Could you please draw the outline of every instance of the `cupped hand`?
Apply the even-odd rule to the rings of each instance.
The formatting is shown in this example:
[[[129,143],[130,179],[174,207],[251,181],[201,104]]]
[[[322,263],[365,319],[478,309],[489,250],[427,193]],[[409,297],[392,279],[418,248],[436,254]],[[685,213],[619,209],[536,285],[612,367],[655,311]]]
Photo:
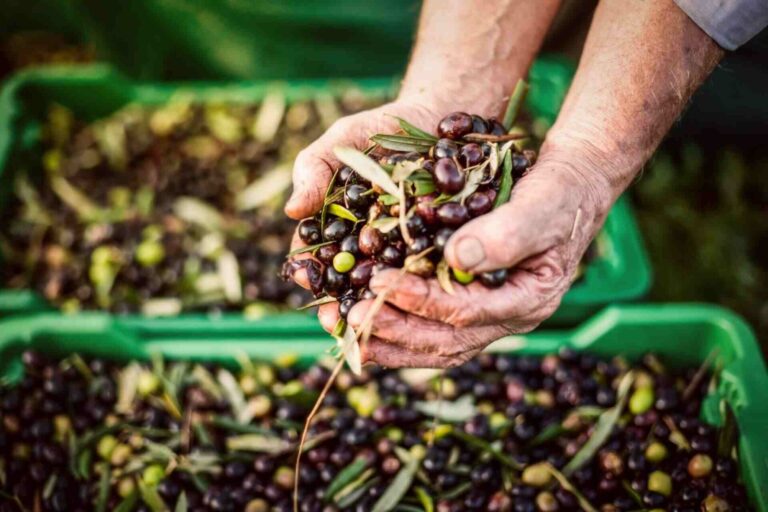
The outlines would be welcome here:
[[[540,161],[516,184],[509,202],[489,213],[467,223],[452,236],[443,254],[451,267],[475,273],[505,268],[510,269],[508,281],[497,289],[488,289],[476,281],[465,286],[454,284],[454,295],[446,293],[435,279],[425,279],[395,270],[379,271],[371,281],[370,288],[378,294],[385,294],[386,303],[373,317],[370,337],[363,349],[364,360],[390,367],[451,367],[467,361],[493,341],[503,336],[531,331],[554,312],[571,283],[580,259],[602,224],[610,205],[615,199],[613,190],[600,171],[576,164],[558,150],[548,151],[544,148]],[[353,308],[348,317],[349,324],[358,330],[363,328],[373,301],[362,301]],[[335,318],[329,308],[320,315],[326,326]]]

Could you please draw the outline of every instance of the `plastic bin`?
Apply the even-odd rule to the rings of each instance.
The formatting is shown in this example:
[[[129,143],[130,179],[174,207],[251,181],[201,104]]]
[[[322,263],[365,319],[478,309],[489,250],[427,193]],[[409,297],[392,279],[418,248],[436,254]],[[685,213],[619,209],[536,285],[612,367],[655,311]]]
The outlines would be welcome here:
[[[752,501],[760,511],[768,511],[768,445],[765,434],[768,430],[768,403],[764,400],[768,386],[768,375],[753,334],[741,319],[721,308],[701,305],[633,305],[610,307],[572,331],[544,331],[501,339],[491,350],[503,351],[514,350],[526,354],[546,354],[565,346],[606,356],[621,354],[633,360],[652,350],[670,365],[699,366],[715,348],[723,363],[719,388],[705,401],[703,414],[706,420],[717,424],[719,420],[718,404],[723,397],[733,409],[740,429],[739,449],[742,472]],[[0,321],[0,379],[18,379],[22,370],[20,355],[24,349],[33,348],[53,356],[61,356],[71,353],[121,360],[136,358],[144,359],[154,352],[169,358],[233,363],[235,355],[244,353],[254,358],[269,359],[285,353],[297,354],[305,364],[326,353],[331,342],[319,335],[313,321],[301,315],[247,325],[231,317],[210,323],[202,319],[132,322],[101,313],[86,313],[74,317],[46,314]]]
[[[8,204],[14,169],[25,164],[29,170],[40,166],[39,133],[50,103],[56,102],[71,108],[80,118],[93,119],[104,116],[129,103],[162,104],[181,91],[201,100],[241,102],[258,101],[276,83],[258,82],[230,84],[198,83],[180,85],[130,82],[102,64],[75,68],[50,68],[26,71],[13,77],[0,93],[0,213]],[[552,319],[550,324],[571,325],[582,320],[610,302],[636,299],[644,295],[650,287],[650,268],[633,215],[626,199],[621,199],[609,215],[603,232],[598,239],[601,256],[589,266],[583,279],[565,296],[562,306]],[[566,62],[555,59],[538,61],[529,73],[532,84],[527,106],[532,113],[549,121],[553,121],[565,95],[573,70]],[[385,96],[394,94],[397,84],[395,79],[346,81],[307,81],[281,83],[289,102],[310,98],[320,93],[333,94],[354,83],[367,94]],[[51,309],[44,299],[33,290],[0,290],[0,317]]]

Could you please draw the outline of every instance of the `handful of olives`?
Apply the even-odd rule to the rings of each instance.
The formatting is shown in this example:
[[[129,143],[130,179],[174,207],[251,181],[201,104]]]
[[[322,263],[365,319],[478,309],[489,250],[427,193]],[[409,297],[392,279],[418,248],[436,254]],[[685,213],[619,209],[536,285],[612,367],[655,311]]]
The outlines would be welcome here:
[[[299,238],[307,245],[289,255],[311,252],[313,257],[288,261],[284,270],[287,277],[300,267],[306,269],[312,291],[317,298],[329,297],[328,302],[338,299],[340,314],[343,319],[357,301],[374,297],[367,285],[375,268],[401,268],[426,278],[436,276],[445,290],[452,293],[452,281],[465,285],[476,279],[489,288],[500,287],[507,281],[508,271],[504,269],[474,275],[448,266],[443,257],[443,250],[455,231],[473,218],[483,215],[508,201],[512,186],[535,162],[536,152],[522,147],[527,135],[518,131],[510,133],[499,121],[456,111],[442,119],[436,128],[437,138],[400,119],[403,134],[372,136],[372,145],[365,154],[345,149],[350,164],[338,169],[328,190],[321,212],[300,222],[298,229]]]

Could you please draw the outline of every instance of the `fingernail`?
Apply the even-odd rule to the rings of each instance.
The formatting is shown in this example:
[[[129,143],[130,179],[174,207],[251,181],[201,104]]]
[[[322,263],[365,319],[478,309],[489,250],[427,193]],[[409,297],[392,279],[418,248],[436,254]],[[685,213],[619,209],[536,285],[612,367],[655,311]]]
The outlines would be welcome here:
[[[455,246],[454,253],[459,264],[464,269],[470,269],[478,265],[483,262],[486,256],[481,242],[476,238],[472,236],[468,236],[459,240]]]
[[[357,307],[353,307],[348,314],[347,321],[350,325],[355,326],[359,326],[362,322],[364,318],[365,314],[365,309]]]

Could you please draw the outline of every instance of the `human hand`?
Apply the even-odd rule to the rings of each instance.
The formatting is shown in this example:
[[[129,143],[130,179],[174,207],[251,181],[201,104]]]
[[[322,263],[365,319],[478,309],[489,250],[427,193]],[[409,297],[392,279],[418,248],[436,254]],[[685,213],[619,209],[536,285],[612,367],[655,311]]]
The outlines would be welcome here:
[[[393,270],[380,271],[371,280],[370,287],[376,294],[384,294],[386,304],[376,312],[371,324],[371,337],[363,347],[363,360],[391,367],[448,367],[463,363],[478,353],[491,342],[505,335],[529,332],[554,312],[571,283],[581,257],[601,226],[609,209],[617,194],[597,165],[597,157],[578,159],[580,151],[551,144],[543,148],[541,159],[514,187],[510,201],[492,212],[468,222],[452,236],[444,252],[445,258],[451,267],[475,273],[511,268],[507,282],[499,288],[490,289],[476,282],[466,286],[454,285],[455,295],[447,294],[435,279],[427,279]],[[363,329],[374,301],[359,302],[348,315],[348,322],[358,333]],[[336,317],[329,307],[320,317],[326,328],[332,328]]]

